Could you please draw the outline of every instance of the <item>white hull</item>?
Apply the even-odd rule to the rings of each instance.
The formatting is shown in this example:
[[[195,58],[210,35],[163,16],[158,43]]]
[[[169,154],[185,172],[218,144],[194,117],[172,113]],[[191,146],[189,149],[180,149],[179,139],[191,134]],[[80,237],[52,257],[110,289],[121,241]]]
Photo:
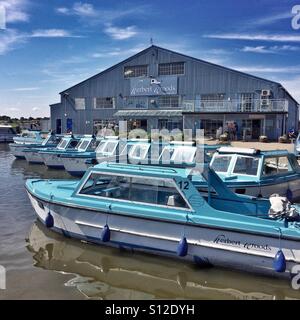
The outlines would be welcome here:
[[[86,164],[87,158],[63,158],[61,159],[66,171],[74,175],[80,175],[84,174],[91,165],[90,164]]]
[[[25,152],[22,151],[26,148],[26,145],[24,144],[10,144],[9,146],[12,153],[16,158],[25,158]]]
[[[53,153],[41,153],[41,156],[45,165],[51,168],[64,168],[62,160],[57,154]]]
[[[24,152],[25,158],[29,163],[44,163],[43,159],[40,153],[36,151],[26,151],[28,152]]]
[[[290,276],[290,272],[295,265],[300,263],[300,250],[299,241],[281,240],[281,246],[287,261],[287,271],[280,275],[273,270],[273,260],[280,247],[279,239],[275,238],[224,230],[220,230],[192,225],[186,225],[164,221],[160,221],[100,212],[52,204],[50,209],[48,204],[42,201],[43,205],[39,205],[38,201],[29,194],[31,202],[40,220],[44,223],[49,210],[54,218],[54,230],[69,236],[88,241],[103,244],[100,239],[101,232],[106,223],[109,227],[111,232],[110,241],[104,244],[120,247],[127,247],[134,249],[177,258],[176,252],[179,241],[184,233],[188,242],[188,254],[183,259],[229,268],[276,276]]]

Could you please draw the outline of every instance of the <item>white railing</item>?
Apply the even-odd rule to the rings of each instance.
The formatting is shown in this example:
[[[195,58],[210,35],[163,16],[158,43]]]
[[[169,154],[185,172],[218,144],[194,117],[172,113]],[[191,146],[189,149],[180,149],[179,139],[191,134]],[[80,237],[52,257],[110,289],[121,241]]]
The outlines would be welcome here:
[[[246,112],[288,112],[288,100],[284,99],[254,99],[250,101],[231,100],[211,101],[189,100],[182,100],[182,110],[186,112]]]

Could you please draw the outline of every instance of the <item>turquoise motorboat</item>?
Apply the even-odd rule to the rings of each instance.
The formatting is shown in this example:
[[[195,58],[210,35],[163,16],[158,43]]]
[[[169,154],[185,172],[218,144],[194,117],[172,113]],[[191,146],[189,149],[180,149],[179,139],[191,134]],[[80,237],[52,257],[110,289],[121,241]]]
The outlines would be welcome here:
[[[43,140],[44,140],[48,133],[37,130],[23,130],[20,134],[13,138],[14,143],[23,144],[30,144],[28,145],[35,144],[41,144]]]
[[[300,167],[294,154],[284,150],[262,151],[254,149],[227,147],[221,147],[214,154],[211,160],[210,165],[231,190],[240,194],[246,194],[251,196],[268,198],[273,194],[278,194],[282,196],[286,196],[290,201],[296,201],[300,199]],[[203,191],[207,190],[206,183],[201,177],[195,176],[193,180],[198,189]]]
[[[269,200],[236,194],[229,190],[216,173],[207,166],[201,173],[209,186],[206,197],[199,192],[191,181],[191,177],[200,173],[199,169],[170,168],[141,165],[103,163],[90,168],[80,181],[30,179],[26,181],[26,188],[32,205],[40,221],[49,228],[66,236],[98,244],[126,248],[193,261],[203,266],[213,265],[276,276],[293,276],[296,266],[300,264],[300,222],[298,212],[299,206],[289,204],[289,210],[282,209],[281,215],[271,215],[275,209]],[[214,189],[215,193],[209,191]]]
[[[63,138],[65,136],[61,135],[56,135],[52,133],[50,133],[44,140],[41,145],[32,145],[23,149],[24,156],[28,163],[33,164],[43,164],[43,160],[40,151],[50,150],[51,149],[55,149]]]
[[[25,159],[25,154],[24,150],[27,149],[27,150],[33,148],[41,148],[55,146],[56,144],[57,143],[53,141],[54,136],[51,132],[47,134],[45,134],[39,131],[28,131],[21,133],[25,136],[19,137],[15,137],[14,140],[15,142],[9,144],[9,147],[13,155],[18,159]]]
[[[89,150],[93,150],[97,144],[97,140],[94,136],[90,135],[80,136],[76,137],[72,135],[71,136],[67,136],[63,138],[56,148],[52,148],[45,150],[39,151],[44,163],[48,168],[57,169],[65,169],[61,157],[66,154],[87,152],[85,151]]]
[[[118,139],[118,137],[105,137],[99,144],[96,150],[89,152],[64,154],[62,157],[62,161],[67,172],[74,176],[82,176],[87,170],[90,167],[103,162],[142,163],[148,163],[148,159],[152,144],[148,142],[148,139],[133,139],[129,140],[123,139]]]

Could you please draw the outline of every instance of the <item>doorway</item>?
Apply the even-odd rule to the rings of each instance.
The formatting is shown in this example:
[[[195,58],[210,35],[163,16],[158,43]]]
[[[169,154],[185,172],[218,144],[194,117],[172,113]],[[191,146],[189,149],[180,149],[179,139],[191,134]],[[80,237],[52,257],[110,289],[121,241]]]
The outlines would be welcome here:
[[[261,134],[261,120],[259,119],[254,119],[256,120],[252,120],[252,138],[254,139],[258,139]]]
[[[62,132],[62,126],[61,119],[56,119],[56,134],[61,134]]]

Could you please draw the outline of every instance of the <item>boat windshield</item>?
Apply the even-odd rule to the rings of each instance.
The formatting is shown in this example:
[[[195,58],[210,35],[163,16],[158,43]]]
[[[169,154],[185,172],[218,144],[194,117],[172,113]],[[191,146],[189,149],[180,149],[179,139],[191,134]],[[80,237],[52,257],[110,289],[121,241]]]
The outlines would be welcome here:
[[[69,139],[62,139],[60,143],[58,144],[57,149],[65,149],[67,146],[69,142]]]
[[[237,156],[233,170],[233,174],[249,175],[256,176],[258,171],[259,162],[259,158],[243,156],[237,155]]]
[[[221,172],[225,173],[228,172],[229,166],[232,159],[232,155],[215,155],[212,160],[210,166],[211,164],[212,169],[217,172]]]
[[[268,157],[264,159],[263,170],[263,175],[266,176],[283,174],[287,173],[292,172],[294,171],[291,165],[287,156],[283,156],[279,157]]]
[[[145,159],[148,153],[150,146],[150,144],[135,144],[137,145],[133,145],[131,149],[130,149],[128,153],[129,157],[129,158],[134,159]]]
[[[194,160],[197,149],[198,148],[194,147],[182,146],[183,147],[179,147],[175,148],[173,155],[172,153],[171,161],[177,163],[192,163]]]
[[[91,141],[90,139],[84,139],[80,141],[80,144],[79,142],[75,149],[79,151],[86,151],[86,150],[88,147]]]
[[[100,154],[106,156],[110,156],[114,155],[116,149],[119,143],[119,141],[102,141],[99,145],[96,151]]]
[[[189,209],[189,206],[187,202],[180,193],[174,180],[172,179],[166,179],[142,176],[134,176],[128,175],[128,176],[98,173],[91,172],[89,176],[78,193],[85,196],[106,198],[118,201],[134,202],[147,204],[151,205],[184,209]]]

